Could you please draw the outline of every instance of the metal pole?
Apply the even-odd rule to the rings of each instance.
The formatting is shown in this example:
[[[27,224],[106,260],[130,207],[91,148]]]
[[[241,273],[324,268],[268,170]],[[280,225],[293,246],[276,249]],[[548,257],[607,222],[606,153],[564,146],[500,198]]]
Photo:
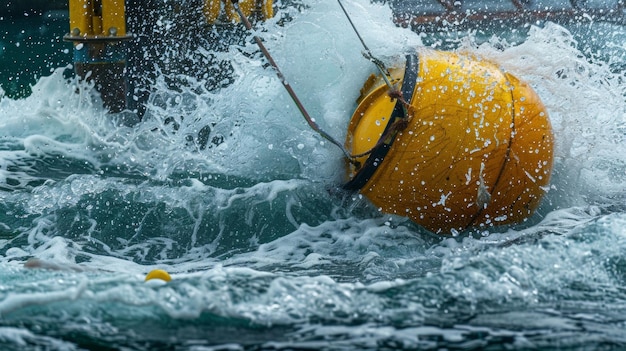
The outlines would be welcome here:
[[[124,0],[69,0],[70,32],[64,36],[64,40],[74,42],[74,66],[76,74],[82,79],[94,82],[96,88],[100,93],[105,107],[111,112],[120,112],[125,109],[128,89],[125,76],[126,62],[126,56],[124,42],[133,38],[126,33],[126,22]]]

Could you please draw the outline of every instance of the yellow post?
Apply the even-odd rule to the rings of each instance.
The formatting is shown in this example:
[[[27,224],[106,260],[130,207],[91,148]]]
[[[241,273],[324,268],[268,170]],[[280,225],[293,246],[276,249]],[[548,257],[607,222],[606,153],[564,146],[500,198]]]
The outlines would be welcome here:
[[[76,74],[83,79],[93,80],[97,89],[100,93],[104,104],[111,112],[120,112],[126,108],[127,88],[125,72],[126,64],[126,55],[124,46],[122,42],[132,38],[126,31],[125,0],[69,0],[70,32],[63,39],[74,42],[74,65]]]
[[[92,0],[75,0],[69,2],[70,28],[70,32],[72,36],[87,35],[93,35],[92,25],[93,11]]]
[[[98,36],[120,36],[122,37],[126,35],[126,24],[124,0],[70,0],[69,7],[71,36],[93,37]]]
[[[102,34],[102,17],[95,15],[92,19],[92,31],[91,35],[96,36]]]
[[[237,2],[242,12],[246,17],[250,17],[251,13],[255,8],[255,0],[241,0]],[[232,22],[239,22],[241,21],[231,1],[226,1],[225,5],[225,9],[228,20]]]
[[[221,1],[219,0],[205,0],[204,2],[203,11],[207,21],[210,23],[214,23],[217,19],[219,15],[221,6]]]
[[[103,35],[118,36],[126,36],[126,24],[125,13],[124,0],[102,0],[102,28],[104,32]]]
[[[254,13],[260,20],[266,20],[273,17],[273,0],[237,0],[240,8],[246,17],[250,17]],[[219,0],[204,0],[204,6],[203,11],[208,22],[212,24],[219,18],[222,7]],[[221,0],[223,3],[223,8],[226,19],[231,22],[239,22],[240,20],[234,8],[231,0]]]

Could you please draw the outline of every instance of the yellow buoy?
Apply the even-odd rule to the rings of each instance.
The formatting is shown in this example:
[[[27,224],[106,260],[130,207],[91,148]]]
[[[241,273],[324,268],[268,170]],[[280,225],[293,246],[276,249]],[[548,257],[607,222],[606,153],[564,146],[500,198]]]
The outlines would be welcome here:
[[[145,281],[148,281],[154,279],[159,279],[163,281],[167,282],[171,281],[171,277],[169,273],[167,271],[160,269],[156,269],[151,271],[145,276]]]
[[[359,158],[357,165],[350,164],[347,170],[351,179],[346,185],[346,189],[359,190],[384,212],[406,216],[432,232],[444,234],[476,227],[516,223],[528,218],[537,207],[550,179],[553,159],[553,137],[547,112],[536,93],[525,83],[488,62],[472,57],[421,48],[416,54],[407,56],[406,68],[392,70],[393,83],[400,87],[406,104],[389,96],[389,89],[380,77],[370,77],[363,88],[359,104],[349,124],[346,146],[354,155],[373,151]]]

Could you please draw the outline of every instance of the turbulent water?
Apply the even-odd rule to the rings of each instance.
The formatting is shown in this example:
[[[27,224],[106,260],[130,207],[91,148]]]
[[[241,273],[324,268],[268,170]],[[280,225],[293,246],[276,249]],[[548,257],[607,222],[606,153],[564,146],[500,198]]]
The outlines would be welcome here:
[[[3,350],[68,350],[419,349],[626,349],[626,45],[626,31],[622,26],[587,22],[565,28],[550,22],[493,35],[477,32],[433,36],[393,26],[389,7],[356,0],[345,3],[368,46],[388,64],[398,63],[402,54],[422,44],[476,54],[529,82],[544,100],[556,137],[555,165],[550,188],[535,216],[518,226],[472,231],[456,237],[438,238],[401,217],[384,215],[362,198],[337,190],[345,179],[341,152],[310,130],[252,42],[216,54],[232,66],[232,82],[219,89],[207,89],[204,81],[178,76],[185,83],[175,87],[159,76],[142,124],[125,126],[106,113],[91,86],[63,77],[64,66],[37,80],[30,96],[18,99],[0,95],[0,337]],[[258,31],[289,81],[320,126],[342,140],[362,84],[375,67],[361,56],[361,46],[335,1],[316,0],[299,9],[287,7]],[[170,283],[144,282],[145,274],[156,267],[169,271],[174,279]],[[205,148],[196,136],[205,125],[212,130]],[[194,48],[195,63],[200,66],[209,49]],[[25,268],[25,263],[39,262],[44,268]]]

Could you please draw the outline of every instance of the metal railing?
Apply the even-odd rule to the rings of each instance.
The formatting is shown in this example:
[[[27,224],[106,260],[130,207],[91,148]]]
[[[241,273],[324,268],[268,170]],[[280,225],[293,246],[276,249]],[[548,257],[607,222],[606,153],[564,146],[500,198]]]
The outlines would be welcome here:
[[[390,4],[394,12],[394,20],[397,24],[408,27],[420,27],[424,28],[436,26],[465,26],[479,22],[532,22],[540,20],[565,21],[605,21],[625,24],[626,12],[626,0],[482,0],[478,1],[472,0],[391,0]]]

